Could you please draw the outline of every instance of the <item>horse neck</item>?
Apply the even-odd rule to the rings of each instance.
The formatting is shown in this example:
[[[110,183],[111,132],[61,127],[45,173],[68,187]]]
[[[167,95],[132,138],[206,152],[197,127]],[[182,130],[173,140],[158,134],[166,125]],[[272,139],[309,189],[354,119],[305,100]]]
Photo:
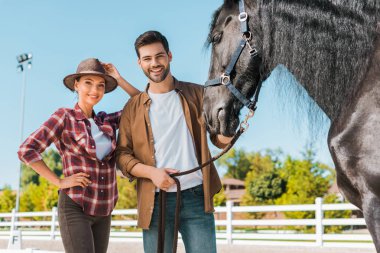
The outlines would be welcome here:
[[[377,17],[379,12],[379,5],[376,0],[345,1],[347,0],[324,1],[320,0],[288,1],[277,0],[273,1],[265,0],[258,0],[259,4],[255,11],[251,26],[260,28],[252,31],[261,39],[258,43],[261,49],[265,68],[268,73],[281,63],[295,76],[311,97],[331,119],[335,119],[346,102],[358,88],[362,79],[367,71],[374,48],[374,42],[377,35],[376,28]]]

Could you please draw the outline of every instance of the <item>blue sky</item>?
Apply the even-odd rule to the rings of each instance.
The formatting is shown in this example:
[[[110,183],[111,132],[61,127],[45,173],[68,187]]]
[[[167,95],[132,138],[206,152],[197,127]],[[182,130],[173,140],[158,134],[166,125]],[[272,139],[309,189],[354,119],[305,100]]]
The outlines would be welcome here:
[[[182,1],[174,0],[156,1],[152,0],[138,1],[109,1],[87,0],[81,1],[67,0],[63,1],[43,0],[30,1],[26,0],[0,0],[0,64],[1,82],[0,105],[2,109],[2,123],[0,129],[2,144],[0,148],[0,187],[6,184],[16,187],[19,163],[16,153],[20,142],[21,87],[22,75],[16,72],[16,55],[26,52],[33,52],[33,68],[27,72],[26,105],[25,113],[24,136],[28,135],[37,128],[59,107],[73,107],[76,97],[63,86],[62,80],[65,75],[75,72],[78,63],[85,58],[96,57],[103,61],[114,63],[124,77],[141,90],[146,86],[146,78],[138,66],[133,44],[136,37],[147,30],[158,30],[168,38],[173,56],[171,67],[173,75],[179,79],[203,84],[207,77],[210,52],[203,47],[212,13],[222,2],[222,0],[205,0]],[[293,101],[293,98],[276,96],[275,74],[264,84],[257,112],[248,131],[236,146],[251,151],[258,151],[281,148],[286,154],[299,157],[304,147],[310,140],[307,128],[302,120],[307,114],[295,115],[294,104],[283,100]],[[111,112],[121,109],[129,98],[122,90],[118,89],[114,92],[106,95],[95,109]],[[327,149],[326,133],[322,132],[315,142],[318,160],[333,165]]]

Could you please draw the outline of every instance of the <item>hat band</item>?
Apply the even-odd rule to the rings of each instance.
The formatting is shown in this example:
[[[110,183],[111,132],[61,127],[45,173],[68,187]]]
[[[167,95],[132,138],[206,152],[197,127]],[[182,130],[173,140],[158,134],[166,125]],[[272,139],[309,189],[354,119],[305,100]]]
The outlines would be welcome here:
[[[107,75],[105,73],[96,71],[82,71],[78,73],[75,74],[96,74]]]

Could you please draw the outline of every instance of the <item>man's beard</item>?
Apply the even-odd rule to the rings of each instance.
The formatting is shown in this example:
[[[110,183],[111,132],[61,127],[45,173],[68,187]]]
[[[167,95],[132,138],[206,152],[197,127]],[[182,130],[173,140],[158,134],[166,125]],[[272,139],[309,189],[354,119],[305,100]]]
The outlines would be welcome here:
[[[160,76],[156,76],[150,75],[149,71],[143,70],[144,74],[151,80],[156,83],[159,83],[166,79],[166,78],[168,75],[170,71],[170,66],[169,64],[167,68],[166,68],[162,65],[156,67],[162,67],[164,68],[162,74]]]

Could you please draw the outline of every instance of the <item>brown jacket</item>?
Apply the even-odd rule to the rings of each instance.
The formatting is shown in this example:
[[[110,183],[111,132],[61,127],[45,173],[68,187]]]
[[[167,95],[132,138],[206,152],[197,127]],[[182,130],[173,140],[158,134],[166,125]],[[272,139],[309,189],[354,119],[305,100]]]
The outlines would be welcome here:
[[[128,176],[132,181],[134,176],[130,174],[133,167],[138,163],[142,163],[146,165],[155,166],[155,155],[153,135],[150,123],[149,114],[149,110],[151,101],[146,91],[131,98],[124,108],[121,116],[116,154],[117,165],[124,175]],[[211,157],[208,146],[206,129],[202,114],[203,96],[203,87],[199,85],[195,84],[178,81],[174,79],[175,89],[179,94],[186,122],[193,139],[198,163],[201,164],[209,160]],[[154,203],[155,187],[151,180],[144,178],[138,178],[137,185],[138,211],[138,226],[144,229],[148,229],[150,224]],[[203,177],[204,200],[205,212],[214,212],[213,197],[221,188],[221,182],[214,165],[212,164],[202,169]]]

